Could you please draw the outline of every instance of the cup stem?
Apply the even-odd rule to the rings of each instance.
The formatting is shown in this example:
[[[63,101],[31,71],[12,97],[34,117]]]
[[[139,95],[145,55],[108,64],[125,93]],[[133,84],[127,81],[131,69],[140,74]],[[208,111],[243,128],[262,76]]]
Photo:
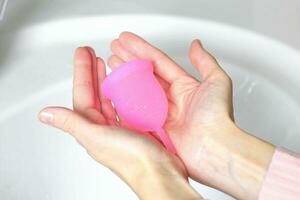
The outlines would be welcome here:
[[[176,154],[176,150],[170,138],[166,132],[161,128],[160,128],[155,132],[157,132],[160,139],[168,151],[173,154]]]

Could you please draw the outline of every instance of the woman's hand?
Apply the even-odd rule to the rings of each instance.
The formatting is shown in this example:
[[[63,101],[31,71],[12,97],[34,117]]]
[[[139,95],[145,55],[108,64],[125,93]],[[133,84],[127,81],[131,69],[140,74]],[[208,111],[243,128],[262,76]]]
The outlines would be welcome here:
[[[221,190],[239,199],[256,199],[263,179],[266,168],[269,163],[274,150],[273,146],[243,132],[234,124],[232,100],[232,83],[229,77],[218,64],[215,58],[210,55],[202,46],[199,40],[194,40],[191,45],[189,52],[189,56],[192,64],[197,70],[202,77],[202,81],[197,80],[183,69],[164,53],[136,35],[128,32],[124,32],[115,40],[111,44],[112,54],[108,62],[112,70],[124,62],[138,58],[147,59],[153,61],[154,65],[154,72],[165,90],[167,94],[169,102],[169,112],[167,121],[164,128],[170,135],[174,143],[178,153],[187,168],[189,175],[195,180]]]
[[[188,183],[185,168],[181,161],[176,157],[170,154],[153,138],[148,134],[137,133],[125,128],[126,124],[117,120],[116,113],[110,102],[102,97],[99,87],[105,77],[105,65],[102,59],[96,57],[94,51],[89,47],[81,47],[76,50],[74,61],[73,102],[73,110],[60,107],[49,107],[45,108],[40,112],[39,117],[41,121],[71,134],[87,151],[95,160],[109,168],[124,180],[137,194],[142,199],[200,199],[200,196],[192,189]]]

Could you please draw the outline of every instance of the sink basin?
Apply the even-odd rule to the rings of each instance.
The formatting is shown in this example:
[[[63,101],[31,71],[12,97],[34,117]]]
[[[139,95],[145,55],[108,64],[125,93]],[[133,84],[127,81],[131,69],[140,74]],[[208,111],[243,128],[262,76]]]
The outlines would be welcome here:
[[[19,200],[24,199],[38,200],[43,199],[67,200],[88,199],[92,200],[107,199],[138,199],[129,187],[110,171],[94,161],[86,154],[85,150],[66,134],[39,123],[36,117],[37,113],[44,105],[58,105],[71,106],[72,58],[74,50],[77,46],[89,45],[95,47],[97,53],[106,59],[109,55],[109,44],[111,40],[117,37],[120,32],[127,30],[137,33],[144,37],[168,53],[188,71],[198,76],[196,72],[189,63],[187,56],[188,48],[191,40],[197,38],[201,39],[206,47],[216,56],[220,63],[233,79],[235,114],[238,125],[249,132],[276,145],[284,146],[296,151],[300,152],[300,80],[297,76],[300,72],[300,53],[278,42],[257,34],[223,24],[186,18],[155,15],[124,15],[120,16],[89,17],[47,22],[26,27],[14,33],[8,32],[0,35],[0,69],[1,112],[0,117],[0,195],[1,199]],[[206,199],[233,199],[227,195],[194,182],[191,183]]]

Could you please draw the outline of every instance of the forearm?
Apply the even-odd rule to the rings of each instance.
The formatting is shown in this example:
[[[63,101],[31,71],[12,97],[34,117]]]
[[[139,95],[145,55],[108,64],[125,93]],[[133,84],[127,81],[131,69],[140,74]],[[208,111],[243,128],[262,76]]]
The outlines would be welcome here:
[[[207,154],[208,156],[201,155],[199,159],[199,167],[205,168],[205,171],[201,168],[201,174],[195,173],[195,178],[201,179],[206,184],[223,191],[239,199],[257,199],[265,175],[273,154],[274,152],[274,146],[244,132],[233,124],[232,126],[226,127],[226,133],[221,131],[217,131],[208,136],[203,138],[202,152]]]

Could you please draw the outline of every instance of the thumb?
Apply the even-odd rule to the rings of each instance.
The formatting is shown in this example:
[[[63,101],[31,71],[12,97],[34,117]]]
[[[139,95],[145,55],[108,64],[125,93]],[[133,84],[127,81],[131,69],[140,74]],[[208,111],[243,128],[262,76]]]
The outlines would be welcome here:
[[[96,130],[96,126],[91,122],[86,119],[80,115],[69,109],[61,107],[47,107],[40,111],[40,112],[38,116],[39,120],[44,123],[62,130],[69,133],[80,143],[85,147],[92,142],[95,138],[97,134],[96,133],[102,130],[98,130],[105,127],[97,125],[97,132]]]
[[[226,77],[227,75],[219,65],[215,58],[208,52],[204,49],[200,41],[198,40],[194,40],[191,45],[189,52],[189,55],[192,65],[196,68],[203,79],[204,80],[214,76],[222,76]]]

